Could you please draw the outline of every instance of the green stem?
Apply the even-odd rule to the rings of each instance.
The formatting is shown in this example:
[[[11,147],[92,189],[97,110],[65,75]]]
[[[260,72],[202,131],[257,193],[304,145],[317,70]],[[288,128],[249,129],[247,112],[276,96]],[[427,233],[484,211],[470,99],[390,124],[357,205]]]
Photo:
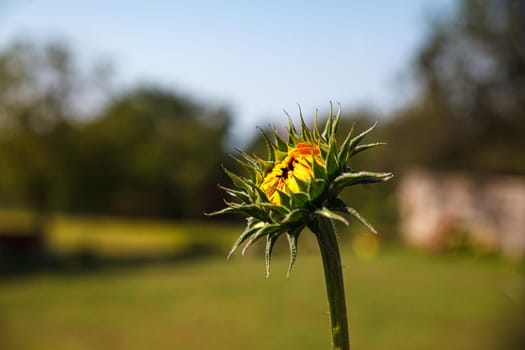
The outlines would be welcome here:
[[[312,225],[311,229],[316,234],[320,249],[323,263],[330,314],[332,338],[332,350],[350,350],[350,344],[346,306],[342,268],[341,259],[335,229],[332,220],[323,218],[319,218],[316,223]]]

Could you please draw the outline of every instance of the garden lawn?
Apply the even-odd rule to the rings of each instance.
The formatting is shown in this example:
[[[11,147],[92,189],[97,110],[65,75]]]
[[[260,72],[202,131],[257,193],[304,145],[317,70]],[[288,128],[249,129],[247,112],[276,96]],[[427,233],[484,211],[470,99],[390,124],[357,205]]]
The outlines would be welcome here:
[[[228,263],[223,256],[180,262],[176,264],[158,263],[131,268],[114,268],[78,274],[48,272],[0,280],[0,349],[26,350],[139,349],[329,349],[330,338],[326,299],[320,257],[314,251],[300,252],[290,280],[285,279],[288,255],[280,254],[274,258],[270,279],[264,279],[264,263],[259,247],[248,257],[235,256]],[[385,249],[374,259],[360,260],[355,257],[349,244],[343,244],[344,271],[349,307],[352,348],[360,350],[386,349],[415,350],[503,349],[504,328],[512,324],[512,312],[519,304],[524,282],[516,267],[495,258],[477,258],[466,255],[429,256],[398,249]],[[284,239],[277,244],[287,245]]]

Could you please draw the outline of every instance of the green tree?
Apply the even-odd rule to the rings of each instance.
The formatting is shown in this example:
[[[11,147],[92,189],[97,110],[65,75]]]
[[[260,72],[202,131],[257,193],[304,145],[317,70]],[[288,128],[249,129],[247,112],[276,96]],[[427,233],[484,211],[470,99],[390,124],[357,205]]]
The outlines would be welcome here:
[[[80,138],[81,154],[75,167],[78,172],[75,177],[79,179],[74,195],[76,209],[95,211],[107,211],[121,214],[158,216],[185,217],[201,215],[204,209],[215,207],[213,193],[219,176],[220,164],[223,158],[222,145],[229,123],[229,113],[223,109],[212,110],[165,89],[154,87],[141,87],[129,91],[116,98],[98,118],[83,128]]]
[[[39,212],[47,210],[64,201],[67,196],[64,184],[67,182],[66,166],[67,160],[63,156],[72,135],[71,119],[74,114],[73,101],[79,83],[72,56],[64,46],[56,43],[40,46],[27,42],[16,42],[5,49],[0,55],[0,169],[0,200],[6,204],[13,204],[27,207]]]
[[[222,145],[229,123],[229,112],[223,108],[211,108],[168,90],[154,87],[133,88],[108,103],[101,113],[80,119],[82,107],[93,110],[91,99],[97,90],[104,91],[105,75],[96,70],[87,73],[79,67],[70,51],[63,45],[55,43],[40,45],[29,42],[18,42],[5,48],[0,55],[0,206],[14,206],[27,208],[38,214],[51,210],[72,210],[83,212],[180,217],[196,216],[219,207],[216,184],[221,175],[219,165],[223,158]]]
[[[456,13],[451,17],[436,19],[423,46],[416,56],[414,71],[421,91],[418,101],[406,108],[398,119],[394,119],[388,126],[390,135],[388,139],[400,147],[392,147],[398,154],[391,154],[387,159],[405,165],[417,163],[433,168],[472,170],[494,172],[525,173],[525,101],[525,2],[517,0],[464,0],[459,2]]]

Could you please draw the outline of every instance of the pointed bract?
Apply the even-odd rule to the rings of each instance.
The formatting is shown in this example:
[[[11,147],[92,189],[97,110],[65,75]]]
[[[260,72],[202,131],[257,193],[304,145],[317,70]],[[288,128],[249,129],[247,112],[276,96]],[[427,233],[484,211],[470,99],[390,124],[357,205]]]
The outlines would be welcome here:
[[[297,245],[298,239],[301,229],[302,231],[302,226],[299,230],[297,230],[287,233],[287,235],[290,251],[290,258],[289,265],[287,273],[287,278],[290,278],[291,272],[295,264],[296,259],[297,255]]]
[[[270,272],[270,266],[272,251],[275,244],[279,236],[274,234],[273,235],[269,234],[271,235],[267,235],[267,241],[265,249],[265,258],[266,274],[266,278],[269,278]]]

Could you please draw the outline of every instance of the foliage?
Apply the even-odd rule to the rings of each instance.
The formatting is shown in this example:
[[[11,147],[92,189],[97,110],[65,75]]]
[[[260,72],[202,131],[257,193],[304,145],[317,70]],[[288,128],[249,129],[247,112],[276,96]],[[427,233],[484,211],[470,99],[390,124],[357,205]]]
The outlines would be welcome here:
[[[91,92],[103,88],[103,79],[98,76],[100,70],[94,70],[85,77],[71,52],[63,45],[56,43],[43,46],[25,42],[12,44],[0,54],[0,171],[0,205],[25,207],[38,212],[53,210],[177,217],[196,217],[206,209],[211,210],[218,207],[215,184],[221,176],[217,169],[223,157],[222,144],[229,125],[229,112],[221,108],[213,109],[169,90],[151,86],[136,87],[122,93],[108,104],[101,112],[82,117],[81,106],[90,101],[90,96],[80,93],[88,86],[92,87]]]
[[[233,168],[222,152],[231,117],[227,110],[211,107],[165,88],[140,86],[119,92],[113,100],[109,99],[107,66],[84,67],[68,47],[56,41],[45,45],[19,41],[2,48],[0,54],[0,206],[26,207],[41,212],[50,210],[154,216],[193,217],[220,207],[220,197],[215,185],[225,179],[216,167],[221,162]],[[387,168],[397,173],[412,166],[422,166],[430,169],[525,174],[525,52],[525,4],[518,0],[461,0],[452,16],[436,17],[420,49],[415,55],[412,68],[419,92],[415,99],[389,118],[380,122],[376,130],[378,138],[390,144],[367,157],[356,156],[352,161],[352,167],[378,170]],[[359,197],[359,210],[376,221],[392,223],[392,210],[379,210],[373,203],[372,196],[384,197],[383,191],[387,192],[392,203],[393,183],[373,191],[358,188],[350,195]],[[366,112],[342,116],[341,127],[348,128],[349,120],[364,119],[357,125],[367,125],[379,119],[377,115]],[[249,150],[259,155],[264,145],[264,138],[259,138]],[[105,96],[103,108],[94,108],[93,100]]]
[[[2,195],[2,201],[15,202],[41,211],[52,206],[54,202],[63,200],[65,195],[62,185],[66,180],[67,156],[68,145],[72,136],[72,127],[69,120],[75,112],[71,104],[75,96],[73,92],[80,84],[79,72],[75,70],[72,57],[64,47],[56,43],[41,47],[25,42],[20,42],[7,47],[0,57],[0,169],[0,191]]]
[[[153,216],[188,217],[200,215],[204,208],[214,206],[209,201],[210,189],[214,188],[220,173],[216,170],[223,159],[222,144],[228,125],[228,112],[222,109],[211,110],[166,90],[155,88],[139,88],[130,91],[115,99],[99,118],[84,126],[79,132],[81,139],[79,143],[81,155],[75,165],[80,186],[74,188],[73,199],[78,198],[75,204],[77,210]]]
[[[525,2],[513,0],[463,0],[458,5],[457,13],[451,17],[436,19],[421,49],[416,56],[414,70],[421,92],[417,100],[408,106],[386,126],[388,135],[384,138],[390,143],[396,143],[395,154],[387,153],[387,162],[397,162],[401,168],[416,164],[435,169],[475,170],[489,172],[525,173],[525,139],[523,135],[525,131],[525,36]]]

